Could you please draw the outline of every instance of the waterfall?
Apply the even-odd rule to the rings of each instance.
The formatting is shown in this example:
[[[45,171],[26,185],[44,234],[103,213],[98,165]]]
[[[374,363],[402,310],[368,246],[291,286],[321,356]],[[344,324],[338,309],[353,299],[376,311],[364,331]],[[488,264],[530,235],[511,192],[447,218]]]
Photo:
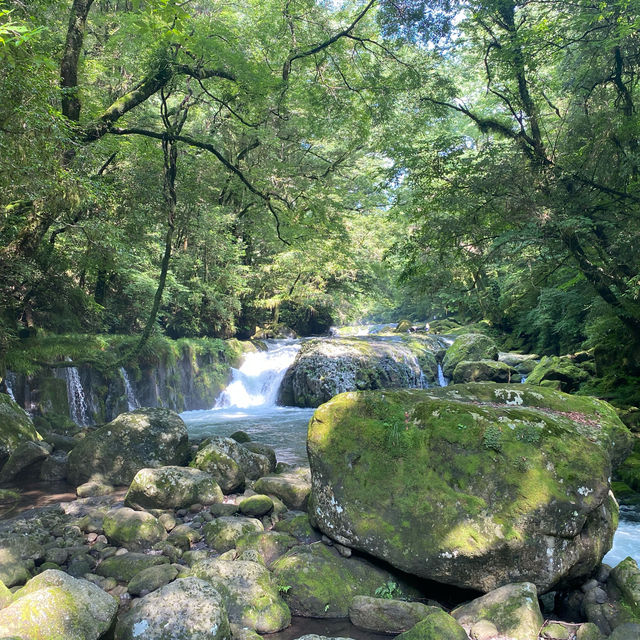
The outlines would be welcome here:
[[[232,369],[232,380],[225,390],[221,393],[216,402],[215,408],[228,408],[271,407],[275,406],[280,385],[288,368],[293,362],[300,347],[300,342],[282,341],[267,341],[267,350],[250,353],[245,356],[241,366],[237,369]]]
[[[445,387],[448,385],[448,381],[445,377],[443,373],[442,366],[439,362],[438,364],[438,382],[440,387]]]
[[[6,376],[4,381],[7,392],[10,397],[14,402],[16,401],[13,389],[15,382],[15,373],[7,371]]]
[[[126,394],[127,397],[128,411],[133,411],[141,406],[140,405],[136,397],[129,378],[127,373],[123,366],[119,370],[123,380]]]
[[[68,367],[63,370],[67,388],[67,394],[70,411],[70,417],[75,423],[81,426],[86,426],[89,422],[89,411],[87,402],[80,379],[78,369],[74,367]]]

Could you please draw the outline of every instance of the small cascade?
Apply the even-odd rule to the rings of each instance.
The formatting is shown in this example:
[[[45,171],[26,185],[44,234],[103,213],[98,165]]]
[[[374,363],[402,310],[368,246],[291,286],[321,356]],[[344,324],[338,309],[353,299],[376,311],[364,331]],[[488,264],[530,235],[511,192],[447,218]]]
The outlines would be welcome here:
[[[13,389],[16,381],[14,373],[8,371],[4,380],[5,385],[7,392],[10,397],[14,402],[16,401]]]
[[[128,411],[133,411],[141,406],[140,405],[136,397],[127,373],[123,366],[119,370],[123,380],[126,394],[127,397]]]
[[[443,371],[442,366],[439,362],[437,371],[438,375],[438,383],[440,387],[444,387],[448,386],[448,381],[445,377]]]
[[[300,343],[291,341],[267,341],[267,350],[250,353],[246,355],[240,368],[232,370],[232,380],[225,390],[221,393],[216,402],[215,408],[238,408],[275,407],[280,385],[288,368],[293,362],[300,347]]]
[[[68,367],[64,369],[64,375],[67,387],[67,393],[71,419],[77,424],[81,426],[85,426],[89,424],[89,411],[87,402],[80,379],[78,369],[74,367]]]

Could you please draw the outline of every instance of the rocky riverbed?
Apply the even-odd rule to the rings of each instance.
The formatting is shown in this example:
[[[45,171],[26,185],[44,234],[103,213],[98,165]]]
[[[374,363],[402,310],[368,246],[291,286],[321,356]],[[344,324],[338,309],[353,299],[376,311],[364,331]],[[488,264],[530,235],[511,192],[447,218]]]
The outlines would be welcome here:
[[[278,462],[275,449],[240,432],[190,441],[184,421],[169,409],[143,409],[123,414],[101,427],[43,441],[18,406],[4,395],[0,408],[4,438],[2,478],[19,486],[25,476],[72,481],[73,493],[62,493],[54,503],[8,516],[0,522],[0,637],[28,639],[255,640],[268,633],[278,640],[335,635],[362,640],[378,638],[506,640],[640,638],[640,570],[630,557],[613,567],[601,564],[617,525],[618,507],[610,490],[612,470],[630,453],[634,440],[611,406],[592,398],[571,396],[557,390],[563,381],[548,377],[554,363],[543,360],[539,386],[467,381],[523,374],[537,367],[531,358],[507,358],[483,338],[466,337],[448,354],[447,370],[468,383],[431,389],[351,391],[334,397],[316,412],[309,426],[309,468]],[[310,345],[287,375],[295,379],[295,369],[321,371],[325,364],[323,346]],[[4,489],[2,500],[9,503],[13,496]]]

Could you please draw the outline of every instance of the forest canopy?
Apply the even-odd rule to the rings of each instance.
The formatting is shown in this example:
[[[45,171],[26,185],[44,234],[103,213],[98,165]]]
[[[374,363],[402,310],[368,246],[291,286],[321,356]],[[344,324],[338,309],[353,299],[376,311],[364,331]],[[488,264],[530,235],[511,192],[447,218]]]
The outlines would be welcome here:
[[[171,0],[5,0],[0,10],[0,351],[13,350],[30,331],[149,335],[158,330],[172,337],[250,337],[257,328],[284,323],[302,334],[323,333],[333,323],[454,315],[461,320],[485,320],[516,337],[519,347],[548,354],[625,344],[625,363],[637,367],[640,330],[640,222],[638,88],[640,65],[640,1],[547,0],[314,2],[310,0],[175,1]]]

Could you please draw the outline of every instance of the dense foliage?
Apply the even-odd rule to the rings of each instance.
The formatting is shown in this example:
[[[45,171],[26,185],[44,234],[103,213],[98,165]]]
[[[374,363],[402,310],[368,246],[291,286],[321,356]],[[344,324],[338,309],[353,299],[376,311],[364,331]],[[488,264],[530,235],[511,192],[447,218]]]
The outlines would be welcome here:
[[[331,323],[405,316],[415,320],[445,314],[488,322],[517,336],[521,347],[551,354],[586,348],[617,349],[632,372],[640,361],[640,222],[638,86],[640,67],[640,3],[636,0],[562,2],[554,0],[432,0],[316,2],[309,0],[245,0],[233,3],[109,0],[6,0],[0,7],[0,350],[15,348],[19,335],[36,330],[150,335],[158,327],[171,337],[252,335],[257,327],[284,324],[303,334],[324,332]]]

